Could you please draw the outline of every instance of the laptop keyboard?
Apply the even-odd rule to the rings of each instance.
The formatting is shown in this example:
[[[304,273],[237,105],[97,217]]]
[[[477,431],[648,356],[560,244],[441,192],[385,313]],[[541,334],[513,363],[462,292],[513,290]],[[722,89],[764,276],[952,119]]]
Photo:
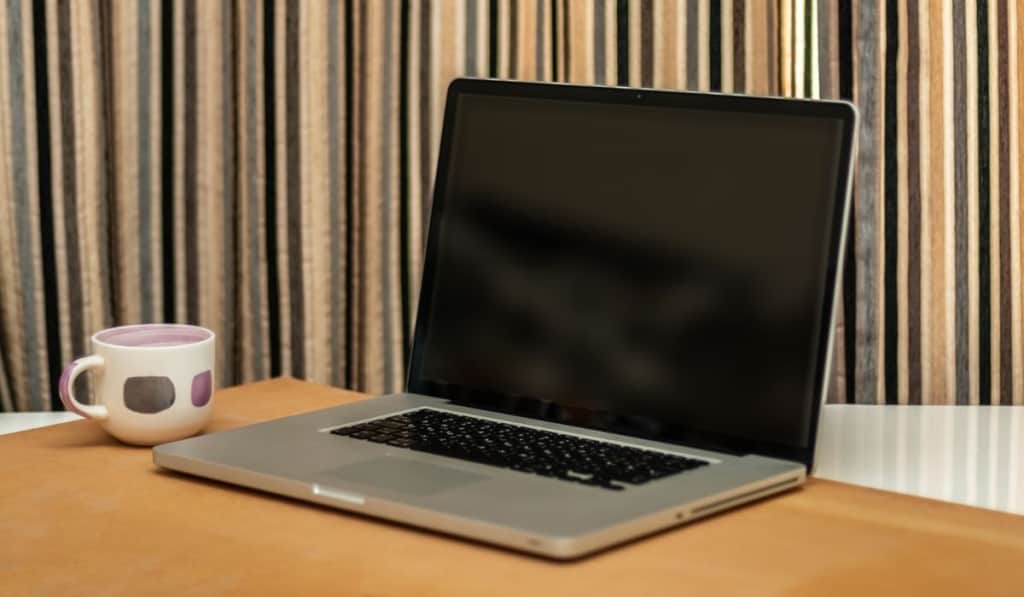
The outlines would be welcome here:
[[[420,409],[335,429],[332,434],[515,470],[611,490],[621,490],[630,486],[636,486],[707,465],[706,461],[506,423],[430,409]]]

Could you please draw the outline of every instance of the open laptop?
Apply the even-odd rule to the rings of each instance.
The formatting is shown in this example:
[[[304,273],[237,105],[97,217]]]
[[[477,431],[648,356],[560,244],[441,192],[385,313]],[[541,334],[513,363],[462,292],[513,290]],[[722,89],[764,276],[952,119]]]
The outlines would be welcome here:
[[[158,446],[153,461],[161,467],[556,558],[572,558],[798,486],[812,468],[818,415],[828,376],[834,309],[847,215],[856,112],[848,103],[615,88],[462,79],[452,82],[448,94],[415,331],[405,392]]]

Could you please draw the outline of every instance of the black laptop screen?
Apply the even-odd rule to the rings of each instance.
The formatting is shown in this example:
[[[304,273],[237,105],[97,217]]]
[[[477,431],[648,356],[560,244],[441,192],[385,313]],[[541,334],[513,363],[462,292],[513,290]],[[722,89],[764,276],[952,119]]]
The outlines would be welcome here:
[[[840,118],[502,96],[466,93],[458,96],[444,178],[433,217],[437,222],[412,372],[436,393],[458,397],[491,396],[500,407],[522,400],[556,419],[612,429],[631,426],[651,435],[674,429],[800,447],[807,447],[822,340],[822,316],[834,229],[844,128]]]

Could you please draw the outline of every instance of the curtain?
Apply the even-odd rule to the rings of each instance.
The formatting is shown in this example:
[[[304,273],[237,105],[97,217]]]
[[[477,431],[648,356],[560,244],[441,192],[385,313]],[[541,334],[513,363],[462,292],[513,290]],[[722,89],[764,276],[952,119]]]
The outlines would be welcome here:
[[[831,402],[1024,404],[1021,259],[1019,75],[1023,19],[1013,1],[645,0],[200,1],[4,0],[0,19],[0,409],[59,410],[55,383],[65,362],[88,351],[89,334],[107,326],[147,321],[178,321],[206,325],[218,334],[218,383],[225,386],[284,374],[375,393],[400,389],[411,334],[446,84],[456,75],[852,99],[862,112],[854,209],[829,390]]]
[[[1021,84],[1024,66],[1024,15],[1015,0],[901,0],[838,2],[819,0],[794,10],[805,10],[802,50],[807,93],[853,99],[861,114],[854,208],[842,298],[845,336],[835,348],[842,387],[835,393],[849,401],[924,404],[1024,404],[1024,346],[1022,328],[1024,281],[1021,272],[1024,219],[1021,212]]]

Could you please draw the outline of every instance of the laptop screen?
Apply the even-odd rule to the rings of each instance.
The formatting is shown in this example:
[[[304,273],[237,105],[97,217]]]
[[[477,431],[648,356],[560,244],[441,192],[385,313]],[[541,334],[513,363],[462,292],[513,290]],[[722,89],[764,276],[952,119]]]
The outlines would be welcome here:
[[[821,397],[816,376],[825,342],[823,311],[832,295],[828,280],[846,174],[843,156],[844,124],[842,118],[736,110],[482,94],[458,93],[449,120],[447,155],[442,157],[409,389],[469,401],[489,399],[491,405],[563,421],[657,437],[686,432],[806,448],[810,442],[814,401]]]

